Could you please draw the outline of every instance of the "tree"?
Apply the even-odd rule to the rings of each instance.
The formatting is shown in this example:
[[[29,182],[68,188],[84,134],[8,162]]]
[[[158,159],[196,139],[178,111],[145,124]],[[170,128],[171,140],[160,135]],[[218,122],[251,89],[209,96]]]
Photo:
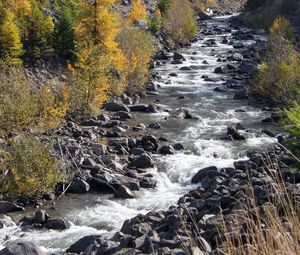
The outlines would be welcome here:
[[[197,30],[197,26],[195,14],[188,0],[172,0],[166,14],[164,24],[163,26],[167,33],[170,44],[179,43],[186,43],[195,37]]]
[[[16,26],[13,13],[10,11],[6,11],[2,23],[0,27],[0,54],[1,58],[8,58],[11,64],[18,64],[22,63],[20,58],[23,52],[23,45],[22,45],[18,27]]]
[[[146,6],[139,0],[133,0],[132,6],[128,16],[127,21],[130,24],[134,24],[137,20],[141,20],[148,21],[148,15]]]
[[[162,16],[159,8],[157,8],[154,13],[153,16],[152,20],[151,21],[151,29],[155,32],[159,31],[161,27],[162,23]]]
[[[126,62],[125,62],[123,71],[123,75],[125,86],[126,91],[131,94],[141,92],[144,88],[146,84],[149,80],[149,71],[151,58],[155,51],[155,46],[150,33],[142,30],[137,27],[123,27],[118,37],[118,41],[121,49],[125,57]]]
[[[288,40],[292,40],[294,37],[292,29],[292,27],[289,21],[283,17],[278,17],[273,23],[269,31],[271,41],[272,40],[276,40],[277,37],[282,37]]]
[[[73,26],[73,21],[70,12],[70,10],[66,8],[63,8],[61,12],[59,13],[59,17],[57,22],[55,26],[53,37],[53,46],[57,54],[61,56],[69,59],[73,59],[74,58],[75,50],[75,34]]]
[[[26,51],[26,56],[29,57],[39,58],[47,51],[51,50],[52,46],[52,37],[54,29],[54,25],[52,17],[46,15],[43,10],[40,9],[38,4],[35,0],[31,0],[32,9],[30,14],[27,18],[26,25],[24,33],[23,43],[27,52]]]

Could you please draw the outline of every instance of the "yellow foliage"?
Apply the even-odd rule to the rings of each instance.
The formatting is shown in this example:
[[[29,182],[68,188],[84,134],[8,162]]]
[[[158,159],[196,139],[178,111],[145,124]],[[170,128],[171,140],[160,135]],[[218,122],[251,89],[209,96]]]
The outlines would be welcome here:
[[[39,93],[38,103],[39,109],[39,116],[37,124],[39,128],[48,129],[55,128],[59,125],[66,115],[69,107],[69,91],[67,87],[62,87],[59,95],[55,95],[52,88],[46,85],[42,87]]]
[[[5,6],[9,8],[12,12],[19,16],[19,15],[23,15],[25,16],[30,14],[31,10],[31,5],[30,0],[4,0],[5,4]]]
[[[197,25],[195,13],[190,4],[188,0],[172,0],[169,8],[167,11],[164,23],[164,27],[167,33],[170,44],[179,43],[186,43],[195,37],[197,32]]]
[[[124,65],[123,72],[122,74],[127,92],[131,94],[134,93],[139,92],[144,89],[145,84],[149,81],[149,71],[151,58],[154,53],[156,48],[152,39],[151,35],[147,32],[143,31],[136,27],[123,27],[118,37],[118,41],[121,49],[125,57],[126,61]]]
[[[10,11],[6,11],[4,19],[1,25],[0,26],[0,57],[4,58],[8,58],[11,64],[18,64],[22,63],[20,58],[22,54],[23,50],[23,45],[22,45],[18,27],[16,25],[14,22],[14,16],[12,12]]]
[[[149,18],[145,4],[144,4],[139,0],[133,0],[133,1],[132,5],[131,10],[128,16],[127,21],[128,24],[133,24],[138,20],[143,20],[147,22]]]
[[[293,34],[292,27],[289,21],[283,17],[278,17],[273,23],[271,27],[270,26],[270,31],[269,31],[271,39],[275,39],[277,37],[282,37],[288,40],[289,40],[293,39],[294,35]]]
[[[0,192],[16,196],[20,194],[27,195],[40,195],[40,194],[53,191],[56,184],[62,181],[66,181],[67,176],[64,171],[60,168],[59,161],[49,153],[49,148],[38,141],[35,137],[29,136],[21,136],[12,140],[10,144],[11,150],[8,152],[0,151],[2,160],[0,164],[0,171],[5,172],[8,170],[7,176],[2,180],[1,185]]]

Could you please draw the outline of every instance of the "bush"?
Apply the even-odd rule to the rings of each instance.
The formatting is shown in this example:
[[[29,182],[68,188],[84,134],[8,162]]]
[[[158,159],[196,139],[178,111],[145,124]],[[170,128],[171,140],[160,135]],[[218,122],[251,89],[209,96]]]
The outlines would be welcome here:
[[[49,148],[43,144],[40,143],[35,137],[27,135],[22,135],[22,136],[14,138],[9,145],[9,152],[2,152],[2,160],[0,164],[0,170],[3,173],[8,172],[3,179],[2,177],[1,189],[1,193],[7,193],[10,195],[17,195],[21,194],[30,195],[39,195],[43,193],[53,191],[53,189],[57,183],[65,180],[66,176],[65,172],[61,168],[58,160],[49,153]]]
[[[38,108],[37,99],[32,92],[29,81],[24,71],[21,67],[7,67],[2,69],[0,73],[0,130],[6,132],[21,129],[29,126],[33,124],[37,113]]]
[[[142,30],[136,27],[123,27],[118,37],[119,46],[123,53],[125,57],[125,62],[123,72],[122,74],[126,91],[131,94],[142,91],[149,79],[149,70],[151,58],[155,51],[155,46],[153,40],[151,36],[148,32]]]
[[[289,21],[283,17],[278,17],[273,23],[271,27],[270,28],[269,32],[271,40],[276,40],[277,37],[282,37],[288,40],[292,40],[294,37],[292,29],[292,27]]]
[[[172,0],[166,14],[163,26],[166,31],[168,38],[170,44],[172,45],[178,43],[184,44],[188,42],[196,36],[197,30],[197,25],[195,13],[190,4],[188,0]]]
[[[157,6],[160,11],[162,14],[166,14],[167,10],[169,9],[171,0],[159,0]]]
[[[160,10],[157,8],[154,13],[153,16],[152,20],[151,21],[150,26],[153,32],[157,32],[161,29],[162,23],[162,16]]]
[[[127,21],[129,24],[133,24],[138,20],[143,20],[147,22],[149,17],[148,16],[147,9],[145,5],[139,0],[133,0],[133,1],[130,13],[129,13]]]

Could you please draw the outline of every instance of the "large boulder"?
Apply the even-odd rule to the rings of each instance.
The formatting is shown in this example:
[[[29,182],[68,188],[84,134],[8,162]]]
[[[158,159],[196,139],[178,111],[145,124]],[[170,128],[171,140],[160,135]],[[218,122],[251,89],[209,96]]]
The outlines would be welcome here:
[[[126,199],[130,198],[134,198],[136,197],[134,193],[127,187],[123,185],[122,185],[116,190],[115,195],[115,197],[118,198],[122,198]]]
[[[148,108],[148,105],[146,104],[137,104],[133,105],[130,105],[129,107],[132,112],[146,112]]]
[[[32,242],[28,241],[16,240],[7,243],[5,248],[0,251],[0,255],[48,255],[44,252]]]
[[[154,163],[153,159],[147,154],[145,153],[140,156],[134,158],[133,162],[133,166],[139,168],[148,168],[153,167]]]
[[[236,127],[232,125],[231,125],[227,127],[227,134],[232,136],[233,139],[238,140],[245,140],[246,138],[242,135],[240,133]]]
[[[170,155],[175,154],[175,150],[173,146],[171,145],[165,145],[166,146],[162,146],[160,149],[159,147],[159,153],[163,155]]]
[[[99,235],[89,235],[91,236],[86,236],[80,239],[70,246],[66,251],[68,253],[76,253],[80,254],[80,253],[85,251],[90,245],[94,245],[96,243],[101,243],[101,236]]]
[[[190,113],[189,110],[182,108],[180,108],[174,111],[170,112],[170,117],[184,119],[197,119],[199,118],[195,116]]]
[[[67,219],[63,218],[49,218],[45,224],[43,224],[43,226],[49,229],[60,230],[65,230],[69,228],[70,228],[70,223]]]
[[[103,106],[104,109],[108,111],[116,112],[121,111],[129,112],[130,111],[128,107],[124,104],[121,102],[114,100],[110,100],[106,102]]]
[[[228,72],[228,67],[226,66],[221,66],[217,67],[214,71],[214,73],[219,74],[224,74]]]
[[[32,221],[33,223],[42,224],[45,222],[46,222],[49,217],[49,216],[46,212],[45,210],[40,210],[36,212]]]
[[[183,55],[178,53],[179,52],[174,52],[173,59],[175,61],[181,61],[185,60],[185,59]]]
[[[26,210],[23,207],[19,206],[16,204],[12,202],[2,201],[0,201],[0,214],[9,213],[7,212],[21,211]]]
[[[225,175],[217,170],[219,169],[215,166],[209,166],[211,167],[207,167],[200,170],[193,176],[191,182],[194,183],[198,183],[202,181],[203,179],[208,178],[212,178],[220,176],[224,176]]]
[[[71,183],[69,188],[68,191],[68,192],[78,194],[83,193],[87,193],[90,189],[90,185],[84,180],[80,178],[75,178]]]

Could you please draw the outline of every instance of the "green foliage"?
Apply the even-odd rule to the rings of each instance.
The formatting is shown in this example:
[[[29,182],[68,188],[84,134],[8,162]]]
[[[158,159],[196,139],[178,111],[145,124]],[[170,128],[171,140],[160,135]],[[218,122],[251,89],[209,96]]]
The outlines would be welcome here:
[[[39,6],[36,0],[31,0],[31,11],[27,19],[26,26],[24,33],[23,43],[25,47],[26,51],[26,58],[39,58],[44,55],[50,50],[51,52],[52,44],[52,36],[54,28],[54,24],[52,18],[52,17],[46,15],[44,11]]]
[[[197,30],[197,23],[195,13],[188,0],[172,0],[166,14],[163,26],[166,31],[170,45],[178,43],[184,44],[188,42],[196,36]]]
[[[124,85],[127,92],[131,94],[135,93],[140,92],[144,89],[146,84],[149,80],[149,71],[151,58],[154,53],[156,49],[154,43],[150,34],[146,31],[144,31],[136,27],[123,27],[119,34],[118,39],[119,46],[123,53],[125,58],[125,61],[122,74],[124,81]]]
[[[162,14],[166,14],[167,10],[169,9],[171,0],[159,0],[157,6],[160,11]]]
[[[24,71],[21,67],[8,67],[3,69],[0,73],[0,130],[6,132],[13,130],[16,130],[24,128],[32,124],[35,116],[37,112],[37,101],[32,92],[30,86],[28,79]]]
[[[280,18],[275,21],[270,29],[270,36],[267,53],[265,58],[252,82],[255,90],[257,92],[262,96],[270,98],[273,102],[287,105],[300,98],[299,90],[300,86],[300,68],[299,57],[292,43],[287,39],[293,37],[291,32],[290,25],[286,20]]]
[[[0,164],[0,169],[4,174],[8,169],[8,173],[4,178],[0,186],[1,187],[0,192],[15,196],[22,194],[27,195],[38,195],[43,193],[52,191],[57,183],[64,181],[67,176],[61,168],[58,160],[49,153],[49,148],[38,141],[35,137],[28,135],[22,135],[11,140],[8,151],[1,151],[2,160]]]
[[[13,13],[9,11],[6,11],[0,25],[0,57],[2,58],[9,59],[10,63],[13,64],[18,64],[22,63],[20,58],[23,52],[23,45],[22,45],[18,27],[16,26]]]
[[[66,8],[63,8],[59,14],[59,17],[57,22],[55,26],[53,37],[53,46],[57,54],[68,59],[72,59],[74,58],[75,50],[75,34],[73,26],[73,21],[72,19],[70,10]]]
[[[151,18],[150,26],[153,32],[158,32],[160,29],[162,25],[162,16],[160,10],[157,8],[154,13],[153,16],[152,20]]]

